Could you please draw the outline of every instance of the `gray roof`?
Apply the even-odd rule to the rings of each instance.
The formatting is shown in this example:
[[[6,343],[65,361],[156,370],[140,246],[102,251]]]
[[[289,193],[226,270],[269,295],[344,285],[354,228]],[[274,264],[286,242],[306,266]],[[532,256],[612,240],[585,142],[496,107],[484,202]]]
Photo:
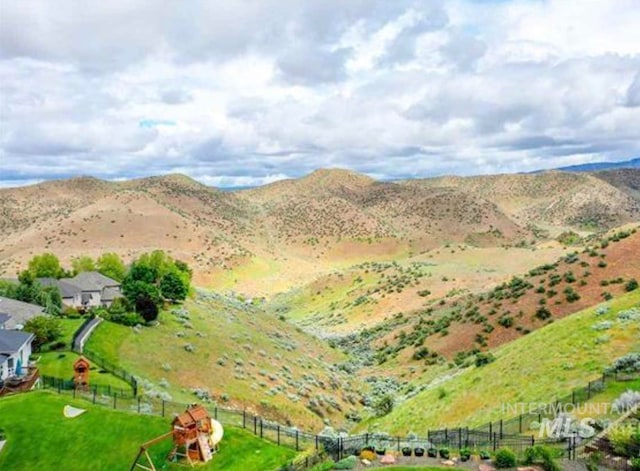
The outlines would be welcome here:
[[[0,330],[0,354],[12,354],[19,351],[22,346],[34,338],[34,334],[15,330]]]
[[[9,314],[4,313],[0,313],[0,327],[2,327],[10,318]]]
[[[81,272],[73,278],[63,280],[69,282],[85,291],[101,291],[107,287],[115,287],[120,286],[120,283],[95,271],[90,272]]]
[[[9,359],[9,357],[8,355],[0,354],[0,365],[1,365]]]
[[[5,324],[5,328],[10,329],[15,328],[19,325],[23,325],[30,319],[36,316],[44,314],[44,307],[0,296],[0,312],[8,314],[9,318]]]
[[[60,292],[61,298],[67,298],[74,297],[78,293],[82,291],[81,288],[72,283],[71,284],[71,279],[60,279],[60,280],[53,278],[38,278],[37,280],[41,285],[46,286],[53,286],[58,288]]]
[[[103,290],[102,297],[101,296],[102,301],[112,301],[115,299],[123,296],[119,290],[118,288],[112,287],[108,287]]]

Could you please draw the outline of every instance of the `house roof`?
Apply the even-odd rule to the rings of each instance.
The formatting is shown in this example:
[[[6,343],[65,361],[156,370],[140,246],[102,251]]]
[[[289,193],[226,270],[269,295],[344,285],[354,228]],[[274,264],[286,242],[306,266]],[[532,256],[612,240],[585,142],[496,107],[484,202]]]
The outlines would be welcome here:
[[[102,301],[112,301],[116,298],[121,297],[123,296],[117,287],[106,287],[103,292],[102,295]]]
[[[0,354],[0,365],[1,365],[6,362],[9,358],[9,356],[4,354]]]
[[[78,287],[83,291],[101,291],[107,287],[116,287],[120,285],[118,282],[95,271],[89,272],[82,272],[70,279],[65,279],[65,280]]]
[[[60,280],[53,278],[38,278],[37,280],[41,285],[46,286],[54,286],[59,288],[60,294],[62,298],[67,298],[74,297],[77,293],[81,292],[81,288],[77,286],[70,281],[72,279],[60,279]]]
[[[0,313],[0,327],[6,323],[10,318],[9,314],[5,313]]]
[[[26,321],[36,316],[44,314],[44,307],[0,296],[0,312],[8,314],[9,318],[5,323],[5,328],[11,329],[15,328],[19,325],[24,325]]]
[[[21,347],[34,338],[34,334],[16,330],[0,330],[0,354],[12,354],[19,351]]]

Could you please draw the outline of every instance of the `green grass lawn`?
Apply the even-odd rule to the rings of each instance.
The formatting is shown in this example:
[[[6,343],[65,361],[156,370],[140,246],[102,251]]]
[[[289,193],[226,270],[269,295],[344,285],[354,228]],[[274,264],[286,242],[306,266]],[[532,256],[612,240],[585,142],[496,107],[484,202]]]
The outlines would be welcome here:
[[[69,380],[73,379],[73,364],[80,356],[73,352],[49,352],[34,354],[40,357],[37,363],[37,365],[42,375],[50,376]],[[90,385],[109,386],[117,390],[122,389],[126,391],[131,391],[131,386],[127,382],[107,372],[105,372],[98,367],[92,365],[89,378]]]
[[[0,468],[4,471],[48,470],[91,471],[113,471],[129,469],[141,444],[170,430],[169,419],[111,410],[50,392],[38,391],[0,399],[0,428],[4,429],[8,441],[0,456]],[[257,438],[244,430],[227,427],[219,452],[209,464],[198,468],[206,470],[247,471],[267,471],[277,469],[295,456],[295,451],[277,446]],[[165,441],[150,449],[156,468],[170,470],[184,468],[167,463],[164,459],[171,447],[171,441]],[[86,413],[74,419],[64,418],[62,411],[65,404],[87,409]]]
[[[640,347],[640,327],[637,322],[620,323],[617,318],[618,311],[640,305],[640,289],[607,303],[611,308],[607,314],[596,315],[596,307],[585,310],[550,324],[528,335],[495,350],[496,361],[481,368],[472,367],[432,388],[399,405],[387,416],[362,423],[358,428],[391,433],[406,433],[410,431],[420,434],[429,429],[460,426],[476,426],[505,417],[503,405],[519,403],[549,403],[570,393],[575,388],[585,386],[588,381],[597,379],[613,360]],[[611,321],[611,328],[605,331],[595,330],[593,326],[604,321]]]

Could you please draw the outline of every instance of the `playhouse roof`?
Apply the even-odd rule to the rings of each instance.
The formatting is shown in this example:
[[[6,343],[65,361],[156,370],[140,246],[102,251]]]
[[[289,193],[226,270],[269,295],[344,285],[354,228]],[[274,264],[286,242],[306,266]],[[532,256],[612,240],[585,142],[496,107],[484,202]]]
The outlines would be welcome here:
[[[87,366],[91,365],[90,364],[88,360],[83,356],[80,356],[74,363],[74,368],[78,365],[83,364]]]
[[[183,413],[179,415],[174,419],[173,424],[175,425],[179,425],[183,427],[191,425],[202,420],[210,419],[210,417],[208,412],[203,406],[199,405],[197,406],[193,406],[189,408]]]

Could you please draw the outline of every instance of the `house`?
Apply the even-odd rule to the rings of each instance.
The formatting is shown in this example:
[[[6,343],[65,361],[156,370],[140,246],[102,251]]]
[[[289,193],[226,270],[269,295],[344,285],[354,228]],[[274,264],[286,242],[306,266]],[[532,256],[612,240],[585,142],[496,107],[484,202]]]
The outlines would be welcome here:
[[[122,296],[120,283],[95,271],[89,272],[82,272],[72,278],[55,279],[51,278],[39,278],[37,281],[45,286],[56,286],[59,288],[63,304],[66,306],[84,310],[89,308],[98,306],[109,307],[115,299]]]
[[[4,329],[0,331],[0,382],[19,373],[26,374],[29,363],[29,358],[32,352],[32,342],[35,337],[34,334],[20,331]]]
[[[20,330],[29,319],[44,314],[44,307],[0,296],[0,330],[16,329]]]

